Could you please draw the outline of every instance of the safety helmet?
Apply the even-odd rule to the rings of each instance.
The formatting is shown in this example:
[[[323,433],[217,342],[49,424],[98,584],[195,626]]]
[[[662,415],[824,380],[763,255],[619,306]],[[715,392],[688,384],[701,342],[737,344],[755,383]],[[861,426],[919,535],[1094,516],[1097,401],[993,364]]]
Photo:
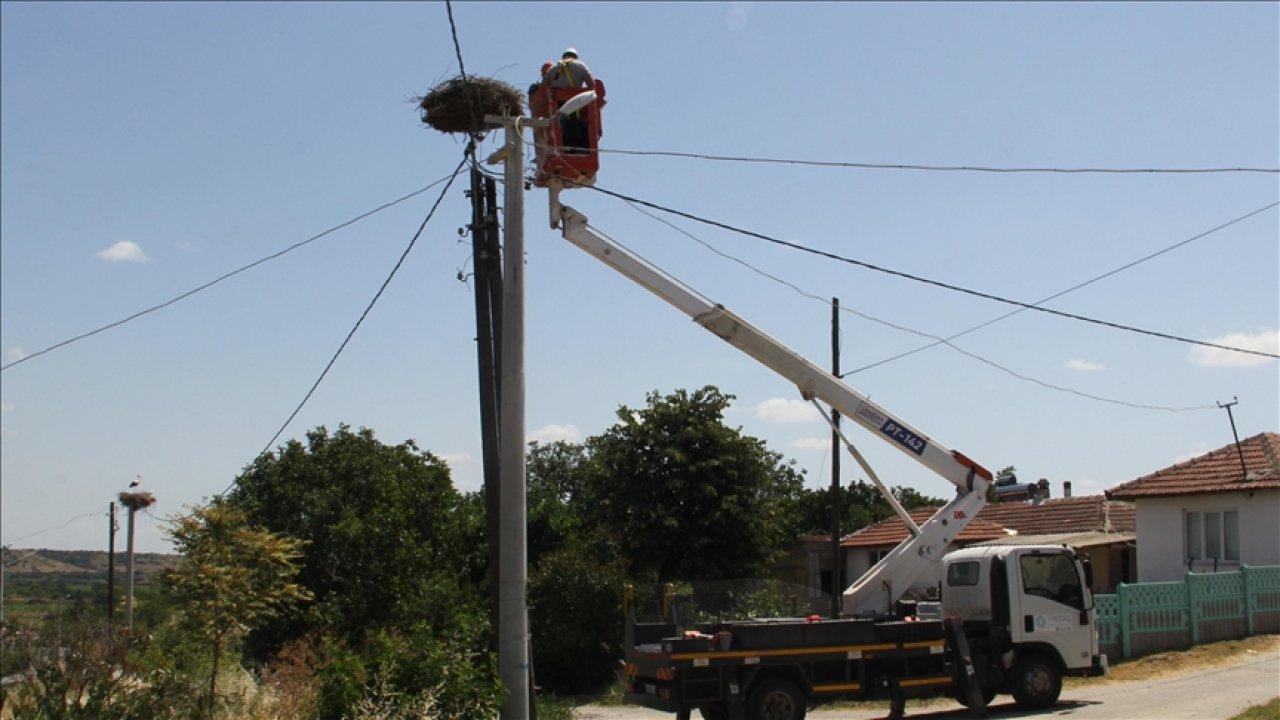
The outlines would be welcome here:
[[[570,58],[578,59],[578,54],[575,48],[569,47],[562,53],[562,58]]]
[[[546,75],[553,66],[553,62],[545,62],[541,67],[541,72],[540,70],[541,75]]]

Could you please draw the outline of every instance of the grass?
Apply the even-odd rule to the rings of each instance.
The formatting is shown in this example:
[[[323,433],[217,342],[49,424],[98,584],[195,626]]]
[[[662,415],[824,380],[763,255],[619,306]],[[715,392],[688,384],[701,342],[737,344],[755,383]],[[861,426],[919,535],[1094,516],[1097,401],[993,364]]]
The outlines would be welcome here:
[[[1280,697],[1276,697],[1266,704],[1253,706],[1230,719],[1232,720],[1280,720]]]
[[[1231,640],[1196,646],[1187,650],[1163,652],[1113,664],[1108,676],[1104,678],[1068,678],[1065,683],[1069,687],[1093,684],[1137,681],[1225,664],[1242,656],[1255,655],[1280,649],[1280,635],[1261,635],[1238,640]]]

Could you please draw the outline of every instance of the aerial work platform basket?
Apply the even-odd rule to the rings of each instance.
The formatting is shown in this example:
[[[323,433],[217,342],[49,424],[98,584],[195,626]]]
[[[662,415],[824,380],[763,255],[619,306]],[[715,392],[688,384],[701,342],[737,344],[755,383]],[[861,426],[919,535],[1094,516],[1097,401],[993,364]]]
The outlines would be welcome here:
[[[530,97],[530,107],[533,117],[550,119],[549,126],[535,130],[536,155],[537,170],[534,177],[534,185],[546,188],[554,178],[562,178],[564,187],[594,184],[599,165],[598,143],[602,133],[601,110],[606,103],[604,82],[596,78],[592,89],[541,86]],[[593,90],[596,98],[578,111],[565,115],[556,112],[574,97]]]

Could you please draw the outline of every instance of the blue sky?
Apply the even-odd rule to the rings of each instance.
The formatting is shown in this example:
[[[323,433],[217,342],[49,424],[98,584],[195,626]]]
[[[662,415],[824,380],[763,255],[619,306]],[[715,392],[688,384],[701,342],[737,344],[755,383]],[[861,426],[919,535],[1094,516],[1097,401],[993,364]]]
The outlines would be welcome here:
[[[443,4],[18,4],[0,5],[0,350],[8,361],[166,298],[448,174],[463,150],[458,140],[422,128],[409,99],[456,70]],[[1276,4],[456,4],[455,9],[467,70],[527,85],[541,63],[572,43],[609,89],[604,146],[893,163],[1094,166],[1276,166],[1280,161]],[[379,284],[434,198],[430,192],[147,318],[16,367],[0,376],[4,543],[100,508],[138,473],[168,514],[222,489],[265,443],[304,393]],[[1277,200],[1276,175],[985,175],[764,166],[605,155],[599,185],[887,266],[1017,298],[1036,299]],[[639,405],[648,391],[715,384],[739,398],[728,417],[807,469],[811,486],[828,483],[822,424],[795,408],[796,390],[563,241],[545,226],[541,191],[527,198],[528,428],[533,437],[575,439],[606,428],[619,404]],[[851,383],[941,442],[987,464],[1095,492],[1230,441],[1222,411],[1171,413],[1123,408],[1043,389],[941,347],[854,376]],[[411,438],[451,461],[459,488],[478,486],[479,439],[471,290],[454,278],[470,254],[456,234],[470,213],[458,186],[365,325],[286,437],[319,424],[369,425],[387,442]],[[956,343],[1025,375],[1101,396],[1154,405],[1199,406],[1238,395],[1241,435],[1277,429],[1277,366],[1033,313],[1022,313]],[[1279,220],[1275,209],[1054,302],[1053,307],[1178,334],[1276,348]],[[829,363],[829,310],[712,253],[611,198],[578,190],[565,198],[603,229],[822,364]],[[698,238],[844,306],[932,333],[947,334],[1006,312],[1006,307],[799,254],[680,220]],[[842,365],[853,368],[916,346],[920,339],[846,314]],[[851,435],[887,481],[946,496],[949,486],[858,430]],[[102,520],[87,517],[16,544],[71,548],[102,545]],[[165,549],[154,519],[142,519],[141,548]]]

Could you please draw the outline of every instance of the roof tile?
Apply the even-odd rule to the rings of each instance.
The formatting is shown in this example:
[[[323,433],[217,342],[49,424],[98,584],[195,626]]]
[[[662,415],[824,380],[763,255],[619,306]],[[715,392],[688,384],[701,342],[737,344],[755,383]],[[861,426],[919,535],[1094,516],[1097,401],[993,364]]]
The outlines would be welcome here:
[[[1234,443],[1189,460],[1122,484],[1105,492],[1108,498],[1124,499],[1206,493],[1233,492],[1261,489],[1280,489],[1280,433],[1264,432],[1241,441],[1247,475],[1242,473],[1239,454]]]

